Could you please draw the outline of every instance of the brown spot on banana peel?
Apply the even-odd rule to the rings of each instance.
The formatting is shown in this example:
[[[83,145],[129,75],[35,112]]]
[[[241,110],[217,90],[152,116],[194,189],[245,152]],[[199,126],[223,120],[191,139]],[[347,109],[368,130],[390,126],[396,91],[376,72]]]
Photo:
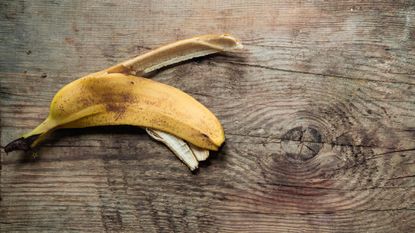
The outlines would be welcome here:
[[[96,89],[94,85],[84,87],[85,91],[89,95],[84,95],[80,96],[79,102],[85,107],[89,107],[103,102],[105,106],[105,110],[109,112],[113,112],[115,120],[120,119],[125,113],[129,105],[134,103],[137,97],[128,92],[128,91],[116,93],[111,93],[110,91],[103,89]],[[130,83],[134,84],[133,80]]]
[[[115,115],[115,120],[119,119],[124,115],[127,110],[128,105],[134,103],[134,99],[136,98],[129,93],[121,93],[117,95],[104,95],[102,99],[102,100],[105,104],[105,107],[108,112],[113,112]]]

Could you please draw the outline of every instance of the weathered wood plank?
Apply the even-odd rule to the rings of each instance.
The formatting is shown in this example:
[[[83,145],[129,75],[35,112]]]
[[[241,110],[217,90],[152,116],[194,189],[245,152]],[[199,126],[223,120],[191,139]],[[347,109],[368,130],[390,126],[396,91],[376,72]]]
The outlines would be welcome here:
[[[387,81],[413,82],[414,58],[413,45],[414,33],[414,3],[410,1],[370,1],[364,2],[348,1],[330,3],[317,1],[306,2],[278,1],[253,1],[244,6],[237,1],[228,1],[224,3],[209,4],[186,1],[158,3],[147,3],[124,1],[118,1],[111,6],[101,3],[75,1],[71,3],[61,3],[57,4],[25,2],[21,4],[12,2],[4,3],[4,16],[6,20],[2,34],[7,46],[14,46],[14,53],[5,53],[4,66],[13,71],[26,71],[39,74],[53,72],[54,77],[59,73],[87,73],[112,64],[146,48],[202,33],[229,32],[244,39],[245,44],[252,45],[246,57],[247,63],[280,69],[340,76]],[[73,66],[79,67],[76,71],[71,70]],[[112,10],[110,18],[107,13]]]
[[[40,156],[34,159],[20,153],[0,154],[0,231],[32,231],[190,232],[412,232],[415,228],[415,86],[414,79],[415,61],[415,5],[413,1],[348,1],[336,2],[314,1],[252,1],[243,4],[239,1],[213,2],[179,1],[147,2],[115,1],[75,1],[67,2],[45,1],[7,1],[0,3],[0,146],[34,127],[47,115],[48,105],[55,92],[67,83],[85,74],[98,70],[165,43],[198,34],[229,32],[241,38],[247,48],[240,54],[200,59],[161,71],[153,79],[175,86],[194,96],[217,114],[225,129],[227,140],[221,151],[202,166],[198,173],[192,174],[162,145],[153,141],[141,130],[130,127],[116,127],[61,131],[39,149]]]

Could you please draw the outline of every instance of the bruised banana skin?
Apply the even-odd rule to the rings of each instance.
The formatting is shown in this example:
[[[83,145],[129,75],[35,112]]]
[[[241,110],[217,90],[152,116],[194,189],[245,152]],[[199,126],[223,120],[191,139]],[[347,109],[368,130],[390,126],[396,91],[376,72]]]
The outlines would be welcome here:
[[[30,133],[26,134],[24,138],[45,133],[56,128],[80,128],[96,126],[117,125],[130,125],[151,128],[172,134],[201,148],[212,150],[217,150],[224,140],[224,131],[218,119],[205,107],[189,95],[175,88],[149,79],[117,73],[98,76],[90,76],[79,79],[67,85],[56,94],[52,101],[48,118]]]

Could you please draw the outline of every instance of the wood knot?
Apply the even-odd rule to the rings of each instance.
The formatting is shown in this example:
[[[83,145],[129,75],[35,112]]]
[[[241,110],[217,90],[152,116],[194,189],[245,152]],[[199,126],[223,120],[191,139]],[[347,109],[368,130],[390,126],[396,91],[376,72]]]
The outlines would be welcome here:
[[[306,161],[316,156],[319,152],[322,147],[322,141],[320,132],[316,129],[312,127],[304,127],[300,126],[291,129],[282,136],[282,140],[281,144],[286,156],[291,160],[298,161]]]

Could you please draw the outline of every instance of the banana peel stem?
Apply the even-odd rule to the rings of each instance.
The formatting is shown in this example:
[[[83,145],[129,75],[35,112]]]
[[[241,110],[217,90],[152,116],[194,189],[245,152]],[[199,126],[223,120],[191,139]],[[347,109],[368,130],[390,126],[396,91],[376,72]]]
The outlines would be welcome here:
[[[33,147],[34,147],[48,135],[52,128],[56,125],[48,119],[50,118],[48,118],[44,121],[37,127],[34,130],[11,142],[4,147],[4,151],[7,153],[18,150],[27,151],[31,151]]]
[[[4,147],[4,151],[7,153],[18,150],[29,151],[33,150],[32,149],[31,144],[41,135],[31,135],[33,136],[25,137],[27,138],[22,137],[15,140],[11,142]]]

